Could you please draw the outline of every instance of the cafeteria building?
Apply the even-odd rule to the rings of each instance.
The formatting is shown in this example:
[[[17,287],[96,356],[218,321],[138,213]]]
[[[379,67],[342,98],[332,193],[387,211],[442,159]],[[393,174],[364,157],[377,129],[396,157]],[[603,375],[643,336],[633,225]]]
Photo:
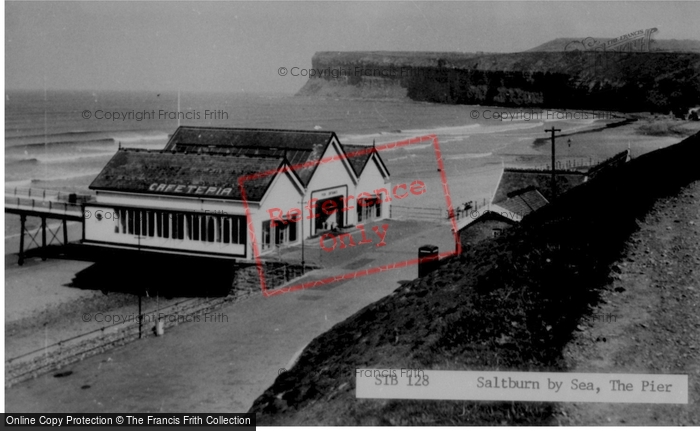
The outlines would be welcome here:
[[[374,146],[342,145],[334,132],[180,126],[171,137],[163,150],[119,149],[89,187],[96,192],[95,201],[86,204],[83,238],[84,244],[160,253],[243,260],[255,259],[250,231],[254,232],[258,252],[262,255],[281,247],[297,244],[304,238],[315,237],[331,229],[338,229],[390,217],[391,189],[389,172]],[[239,178],[246,179],[239,188]]]

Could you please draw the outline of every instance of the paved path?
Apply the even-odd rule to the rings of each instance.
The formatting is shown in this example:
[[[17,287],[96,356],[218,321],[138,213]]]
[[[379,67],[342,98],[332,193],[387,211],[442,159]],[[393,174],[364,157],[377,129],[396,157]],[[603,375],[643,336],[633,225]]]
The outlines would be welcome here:
[[[259,295],[221,310],[210,316],[210,320],[186,324],[169,330],[164,337],[143,339],[115,350],[89,358],[65,368],[73,372],[69,377],[55,378],[51,373],[6,389],[6,412],[246,412],[256,397],[272,384],[280,368],[287,367],[291,359],[314,338],[369,304],[392,292],[398,286],[397,281],[416,278],[417,266],[399,269],[301,291],[265,298]],[[372,243],[323,255],[324,264],[335,261],[334,270],[325,270],[323,275],[351,271],[342,267],[362,266],[354,270],[416,258],[418,246],[428,243],[439,245],[442,252],[453,248],[453,238],[446,224],[424,228],[415,223],[399,223],[391,221],[386,240],[387,246],[378,248]]]

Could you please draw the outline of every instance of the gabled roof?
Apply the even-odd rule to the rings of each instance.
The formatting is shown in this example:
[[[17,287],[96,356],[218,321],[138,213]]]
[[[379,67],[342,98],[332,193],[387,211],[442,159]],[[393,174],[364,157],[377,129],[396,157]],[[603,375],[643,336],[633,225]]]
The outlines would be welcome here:
[[[166,146],[164,150],[179,153],[225,154],[236,155],[274,157],[285,157],[292,166],[320,160],[334,136],[339,143],[334,132],[322,131],[234,128],[227,128],[180,126],[172,136]],[[303,184],[307,186],[317,165],[311,166],[294,170]]]
[[[347,155],[348,155],[348,159],[355,172],[358,177],[361,175],[370,159],[375,155],[383,175],[389,176],[389,172],[388,169],[381,158],[376,148],[363,145],[343,145]]]
[[[88,188],[98,190],[160,195],[191,196],[217,199],[242,200],[238,182],[240,176],[262,173],[281,169],[286,164],[283,157],[262,157],[230,156],[214,154],[190,154],[128,149],[120,149],[111,159]],[[260,202],[276,175],[267,175],[260,178],[245,182],[246,199],[250,201]]]
[[[177,150],[174,146],[182,145],[262,148],[312,150],[327,145],[335,134],[331,131],[286,130],[274,129],[228,128],[202,127],[196,126],[180,126],[172,136],[165,148],[166,151]]]
[[[504,171],[493,199],[493,203],[499,204],[516,194],[518,194],[528,187],[533,187],[537,189],[544,198],[548,201],[552,201],[551,182],[551,171],[507,168]],[[586,173],[570,171],[555,171],[557,193],[560,195],[572,188],[585,182],[586,178]]]
[[[512,195],[507,199],[498,203],[499,206],[522,217],[548,204],[548,200],[533,186],[531,186],[514,195]]]
[[[515,224],[521,220],[523,217],[502,207],[495,205],[490,205],[489,208],[476,210],[482,212],[475,218],[471,216],[464,217],[457,221],[457,230],[460,232],[476,223],[480,223],[489,220],[502,221],[511,224]]]

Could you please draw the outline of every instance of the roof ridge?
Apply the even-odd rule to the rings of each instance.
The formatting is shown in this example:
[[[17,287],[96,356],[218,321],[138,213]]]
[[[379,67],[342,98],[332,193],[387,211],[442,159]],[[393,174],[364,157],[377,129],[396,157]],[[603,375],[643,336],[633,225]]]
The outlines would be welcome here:
[[[120,150],[127,152],[141,153],[170,155],[182,157],[194,157],[199,156],[211,158],[236,158],[259,159],[285,159],[284,155],[270,155],[272,154],[257,155],[224,153],[212,153],[204,152],[200,153],[194,152],[179,152],[168,150],[156,150],[140,148],[123,148]]]
[[[290,133],[288,132],[301,133],[328,134],[334,134],[334,131],[324,130],[314,130],[292,129],[259,128],[224,127],[202,126],[180,126],[175,130],[186,129],[209,130],[225,130],[248,131],[271,132]]]

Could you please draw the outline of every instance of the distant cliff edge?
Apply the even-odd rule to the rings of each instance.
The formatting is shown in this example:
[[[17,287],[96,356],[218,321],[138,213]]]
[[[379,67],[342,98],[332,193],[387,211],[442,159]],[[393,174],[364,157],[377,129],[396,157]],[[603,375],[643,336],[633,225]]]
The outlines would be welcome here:
[[[473,104],[502,106],[610,110],[629,112],[659,112],[680,111],[700,105],[700,48],[696,49],[700,42],[684,40],[685,46],[695,47],[684,52],[672,52],[661,50],[646,52],[555,51],[552,44],[558,41],[563,44],[568,38],[551,42],[544,50],[505,54],[487,53],[422,52],[318,52],[313,56],[309,79],[297,95],[308,96],[374,98],[406,98],[417,101],[453,104]]]

